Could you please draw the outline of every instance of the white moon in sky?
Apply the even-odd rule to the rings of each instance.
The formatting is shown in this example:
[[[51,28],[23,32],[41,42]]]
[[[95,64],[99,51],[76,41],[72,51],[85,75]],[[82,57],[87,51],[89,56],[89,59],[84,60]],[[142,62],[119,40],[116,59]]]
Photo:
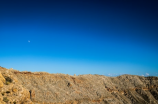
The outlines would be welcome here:
[[[28,43],[30,43],[30,40],[28,40]]]

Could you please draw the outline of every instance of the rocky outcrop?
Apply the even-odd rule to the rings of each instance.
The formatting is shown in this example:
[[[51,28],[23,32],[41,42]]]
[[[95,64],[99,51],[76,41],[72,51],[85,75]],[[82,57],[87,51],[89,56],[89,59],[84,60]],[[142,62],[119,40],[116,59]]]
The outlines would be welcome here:
[[[0,96],[0,104],[33,104],[30,98],[30,94],[28,89],[24,88],[22,84],[20,84],[17,78],[12,72],[12,70],[10,70],[0,67],[0,93],[1,91]]]
[[[0,67],[0,90],[1,92],[0,97],[0,101],[5,104],[5,103],[12,104],[158,104],[158,77],[146,77],[131,75],[124,75],[116,77],[108,77],[101,75],[85,75],[73,76],[62,74],[51,74],[44,72],[33,72],[35,73],[27,72],[20,72],[12,69],[10,70]]]

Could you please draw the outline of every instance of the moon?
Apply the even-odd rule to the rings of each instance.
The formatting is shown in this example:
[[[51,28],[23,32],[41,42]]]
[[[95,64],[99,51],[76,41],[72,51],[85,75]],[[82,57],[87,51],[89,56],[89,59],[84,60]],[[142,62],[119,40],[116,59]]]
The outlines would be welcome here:
[[[28,40],[28,43],[30,43],[30,40]]]

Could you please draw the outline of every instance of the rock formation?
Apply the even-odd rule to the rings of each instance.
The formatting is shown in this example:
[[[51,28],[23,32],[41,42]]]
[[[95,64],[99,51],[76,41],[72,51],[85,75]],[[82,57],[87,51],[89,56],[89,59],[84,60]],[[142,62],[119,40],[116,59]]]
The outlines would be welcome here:
[[[21,72],[16,70],[3,68],[4,67],[0,67],[0,104],[158,104],[158,77],[146,77],[131,75],[124,75],[116,77],[108,77],[101,75],[84,75],[74,76],[62,74],[51,74],[44,72]]]

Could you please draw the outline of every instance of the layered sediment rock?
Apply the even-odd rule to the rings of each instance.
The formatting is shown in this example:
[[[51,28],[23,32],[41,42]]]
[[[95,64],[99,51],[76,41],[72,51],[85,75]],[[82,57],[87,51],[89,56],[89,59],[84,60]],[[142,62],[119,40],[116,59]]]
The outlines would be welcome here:
[[[116,77],[108,77],[100,75],[85,75],[73,76],[62,74],[51,74],[43,72],[38,72],[34,73],[28,72],[20,72],[12,69],[10,70],[0,67],[0,93],[1,91],[0,98],[0,103],[5,104],[5,103],[12,104],[158,104],[158,77],[146,77],[130,75],[124,75]]]

